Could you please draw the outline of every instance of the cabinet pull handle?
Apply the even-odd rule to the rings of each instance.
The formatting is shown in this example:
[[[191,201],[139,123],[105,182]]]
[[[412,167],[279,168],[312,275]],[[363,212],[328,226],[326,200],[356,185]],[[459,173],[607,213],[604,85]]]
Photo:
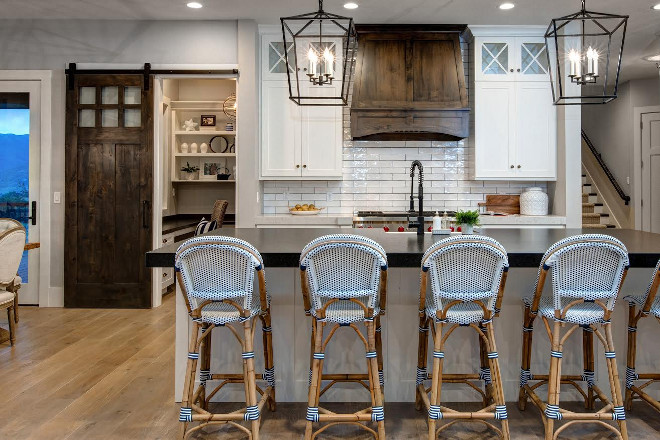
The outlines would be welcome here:
[[[517,168],[521,168],[521,165],[518,165]]]
[[[296,168],[300,168],[300,165],[298,164],[297,163]]]
[[[307,168],[307,167],[306,163],[304,166],[303,164],[303,168]]]
[[[514,167],[514,165],[510,165],[510,168],[513,169]]]
[[[148,215],[147,214],[149,206],[149,202],[147,200],[143,200],[142,207],[142,221],[143,225],[142,225],[144,229],[148,229],[149,227]]]

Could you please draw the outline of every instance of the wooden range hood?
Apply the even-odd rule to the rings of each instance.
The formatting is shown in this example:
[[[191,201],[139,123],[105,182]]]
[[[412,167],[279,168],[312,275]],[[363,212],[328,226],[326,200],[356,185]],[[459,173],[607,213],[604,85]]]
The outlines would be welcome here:
[[[457,140],[467,137],[469,133],[469,108],[459,36],[467,29],[467,25],[356,25],[358,36],[358,50],[351,109],[351,131],[353,140]]]

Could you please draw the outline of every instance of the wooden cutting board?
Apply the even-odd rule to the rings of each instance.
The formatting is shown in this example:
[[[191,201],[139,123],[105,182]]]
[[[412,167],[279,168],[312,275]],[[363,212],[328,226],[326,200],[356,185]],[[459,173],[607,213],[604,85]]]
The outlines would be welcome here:
[[[478,204],[481,206],[486,206],[487,211],[491,211],[499,213],[514,214],[520,214],[520,195],[486,195],[486,202]]]

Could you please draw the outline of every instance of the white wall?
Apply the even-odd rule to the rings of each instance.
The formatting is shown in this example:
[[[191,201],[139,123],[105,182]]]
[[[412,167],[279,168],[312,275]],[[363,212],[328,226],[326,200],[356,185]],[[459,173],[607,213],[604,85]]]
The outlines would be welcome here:
[[[650,106],[660,104],[660,86],[656,77],[648,79],[634,80],[619,85],[618,98],[608,104],[602,105],[584,106],[582,113],[582,124],[585,131],[599,152],[626,194],[632,197],[633,193],[631,186],[634,166],[632,160],[634,137],[637,131],[633,125],[633,107]]]
[[[149,62],[153,64],[238,64],[237,21],[125,21],[103,20],[0,20],[0,70],[13,69],[45,69],[53,71],[52,97],[52,136],[53,140],[51,169],[52,191],[60,191],[64,196],[64,172],[65,80],[64,69],[66,63],[142,63]],[[62,288],[64,283],[63,251],[64,237],[64,203],[56,205],[51,203],[52,195],[44,194],[41,203],[50,203],[51,216],[51,288]]]

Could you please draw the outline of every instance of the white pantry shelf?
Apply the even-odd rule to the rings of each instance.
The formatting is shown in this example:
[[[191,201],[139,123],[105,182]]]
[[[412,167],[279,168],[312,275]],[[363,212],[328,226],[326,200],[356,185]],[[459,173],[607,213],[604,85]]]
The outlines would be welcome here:
[[[205,179],[189,180],[185,180],[175,179],[177,180],[172,180],[173,183],[207,183],[214,184],[219,183],[235,183],[235,179],[225,180],[219,180]]]
[[[217,135],[224,135],[235,136],[237,131],[204,131],[200,130],[194,131],[188,131],[178,130],[173,132],[176,135],[195,136],[199,136],[203,135],[205,136],[212,135],[210,136]]]
[[[177,157],[236,157],[236,153],[175,153],[174,156]]]

